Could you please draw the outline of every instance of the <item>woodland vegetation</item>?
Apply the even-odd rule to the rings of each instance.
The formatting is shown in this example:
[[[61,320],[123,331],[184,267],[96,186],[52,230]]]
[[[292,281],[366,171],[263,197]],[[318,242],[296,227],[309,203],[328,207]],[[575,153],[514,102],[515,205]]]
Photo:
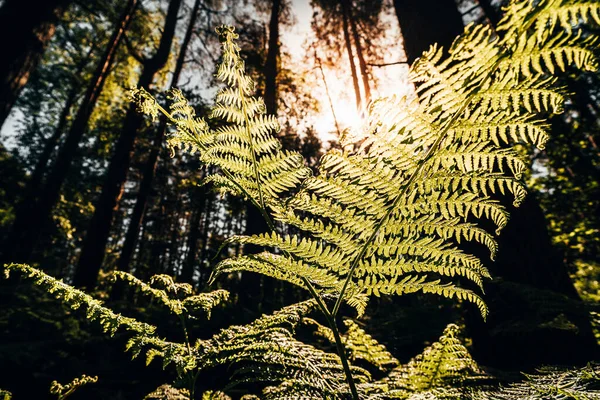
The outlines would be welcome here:
[[[15,399],[528,399],[600,399],[600,2],[593,0],[244,0],[44,0],[0,0],[0,177],[0,400]]]

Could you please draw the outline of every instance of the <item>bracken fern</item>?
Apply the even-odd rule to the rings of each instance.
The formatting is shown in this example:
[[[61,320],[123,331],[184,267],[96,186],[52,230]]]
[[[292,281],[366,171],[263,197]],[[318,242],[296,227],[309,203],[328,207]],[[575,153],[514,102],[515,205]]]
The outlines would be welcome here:
[[[416,99],[388,98],[371,103],[366,121],[343,137],[343,150],[331,150],[322,159],[317,173],[313,177],[297,152],[283,151],[275,135],[279,128],[276,117],[266,115],[263,101],[253,95],[255,85],[245,72],[233,27],[218,28],[224,54],[216,76],[224,83],[210,116],[223,126],[215,129],[198,116],[179,90],[171,90],[168,111],[143,89],[132,90],[132,97],[143,112],[155,118],[162,112],[177,129],[169,138],[169,147],[196,153],[207,168],[207,179],[223,191],[243,196],[262,212],[270,231],[259,235],[231,237],[226,243],[251,244],[272,250],[227,258],[216,265],[212,280],[223,274],[247,271],[264,274],[307,289],[314,298],[262,317],[248,325],[230,327],[205,340],[171,343],[155,335],[153,326],[115,314],[90,297],[27,266],[12,264],[7,269],[21,271],[75,308],[85,304],[92,319],[98,319],[110,334],[121,326],[135,333],[128,345],[135,356],[145,350],[148,358],[161,357],[165,366],[174,364],[180,376],[195,381],[198,371],[221,365],[235,366],[231,386],[251,382],[267,383],[262,398],[365,398],[452,397],[452,388],[433,389],[447,379],[462,379],[464,370],[477,370],[464,347],[454,338],[455,327],[449,327],[439,342],[406,366],[399,366],[385,380],[373,381],[368,371],[349,364],[346,352],[382,368],[395,362],[353,322],[343,337],[334,321],[344,301],[363,313],[370,296],[424,292],[475,303],[485,318],[488,309],[472,284],[481,289],[489,274],[479,258],[465,251],[462,243],[472,241],[488,249],[493,259],[497,250],[496,235],[507,223],[509,217],[499,198],[510,198],[518,206],[527,193],[521,178],[529,167],[515,146],[543,148],[548,138],[547,116],[562,112],[565,89],[557,83],[557,74],[573,67],[587,72],[597,69],[597,38],[581,30],[583,23],[600,23],[600,4],[593,1],[559,0],[513,0],[496,30],[488,26],[469,25],[448,51],[448,56],[435,45],[411,66],[409,76],[416,88]],[[189,287],[159,275],[149,285],[128,274],[119,273],[115,276],[127,281],[183,319],[196,312],[209,313],[212,306],[227,298],[223,291],[193,296]],[[336,344],[338,356],[294,339],[293,331],[305,315],[318,307],[330,326],[317,329]]]

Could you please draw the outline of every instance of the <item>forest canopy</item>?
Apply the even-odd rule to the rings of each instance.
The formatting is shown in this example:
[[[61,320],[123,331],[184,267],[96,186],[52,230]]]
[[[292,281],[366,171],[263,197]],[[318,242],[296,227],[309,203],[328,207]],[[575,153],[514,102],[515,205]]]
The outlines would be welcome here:
[[[600,154],[597,146],[600,129],[600,4],[592,0],[271,0],[267,1],[189,0],[46,0],[6,0],[0,3],[0,29],[3,33],[0,96],[0,266],[0,400],[26,398],[155,399],[600,399],[600,219]]]

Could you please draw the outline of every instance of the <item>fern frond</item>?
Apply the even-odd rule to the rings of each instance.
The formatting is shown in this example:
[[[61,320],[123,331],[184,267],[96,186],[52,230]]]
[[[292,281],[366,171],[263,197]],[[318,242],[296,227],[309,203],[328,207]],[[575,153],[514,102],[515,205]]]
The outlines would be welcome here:
[[[593,400],[600,399],[600,390],[597,389],[600,384],[600,366],[597,364],[590,364],[582,368],[574,368],[569,370],[549,367],[540,369],[536,374],[525,374],[526,381],[517,383],[513,383],[505,387],[491,391],[478,391],[472,394],[472,400],[510,400],[514,399],[535,400],[555,400],[564,399]]]
[[[368,334],[353,321],[348,319],[343,322],[347,326],[347,331],[344,337],[344,345],[351,353],[352,360],[360,359],[364,360],[384,371],[399,364],[398,360],[392,356],[386,348]]]
[[[384,380],[391,391],[414,393],[425,392],[433,388],[452,386],[457,386],[469,376],[481,375],[479,368],[457,336],[459,329],[456,325],[450,324],[446,328],[439,340],[427,348],[419,355],[414,358],[407,364],[396,368]]]
[[[102,303],[83,292],[52,277],[37,269],[33,268],[28,265],[11,263],[4,265],[6,276],[12,271],[20,273],[21,275],[33,280],[35,284],[41,287],[74,310],[84,307],[86,310],[86,316],[89,320],[98,322],[102,327],[105,332],[113,336],[119,328],[142,335],[152,335],[157,329],[153,326],[122,315],[102,306]]]
[[[145,396],[143,400],[187,400],[190,398],[189,394],[189,390],[176,388],[170,385],[166,384],[160,386],[152,392]],[[202,397],[203,400],[206,398]],[[217,399],[215,396],[215,400]]]
[[[222,290],[217,290],[212,292],[193,295],[193,291],[192,286],[186,283],[175,283],[172,277],[162,274],[151,277],[150,284],[145,283],[131,274],[121,271],[116,271],[112,273],[115,279],[120,279],[128,283],[129,286],[137,287],[142,293],[151,297],[166,306],[169,311],[176,315],[189,315],[201,310],[209,319],[212,308],[229,298],[229,292]],[[163,287],[157,290],[153,285]]]
[[[281,145],[275,136],[280,128],[275,116],[265,114],[265,107],[262,98],[254,97],[255,83],[245,72],[244,63],[239,53],[240,49],[235,43],[237,36],[232,27],[222,26],[217,28],[222,46],[223,54],[216,76],[227,85],[217,95],[209,118],[223,121],[227,124],[212,131],[204,120],[196,117],[193,109],[179,90],[172,90],[169,97],[172,102],[169,111],[161,107],[152,96],[142,89],[134,90],[132,94],[142,112],[154,117],[160,113],[164,114],[176,128],[176,132],[169,137],[168,144],[172,151],[177,148],[193,153],[199,152],[201,163],[218,167],[216,172],[210,170],[206,180],[213,183],[223,191],[245,197],[266,213],[267,207],[277,207],[282,200],[283,195],[294,191],[305,178],[310,175],[310,169],[304,166],[303,159],[297,152],[281,151]]]
[[[63,385],[56,381],[53,381],[50,386],[50,393],[57,396],[57,399],[60,400],[64,399],[81,387],[91,383],[95,383],[99,380],[97,376],[90,377],[90,376],[83,375],[77,378],[76,378],[69,383],[65,385]]]
[[[317,288],[328,292],[336,279],[343,282],[341,294],[351,287],[368,295],[386,293],[401,294],[422,291],[472,301],[485,314],[487,309],[478,294],[439,278],[461,276],[480,286],[489,275],[479,259],[463,252],[459,244],[463,241],[474,241],[485,245],[494,256],[497,246],[492,236],[479,227],[476,221],[485,218],[494,222],[497,234],[508,222],[508,214],[498,200],[499,195],[511,195],[516,206],[524,199],[525,189],[521,179],[528,166],[512,147],[518,143],[542,148],[548,139],[546,113],[562,111],[564,89],[557,85],[556,73],[566,70],[567,65],[590,71],[598,66],[593,50],[598,46],[593,35],[584,38],[574,29],[554,29],[553,23],[547,24],[543,35],[537,34],[545,18],[582,23],[596,19],[597,6],[588,3],[576,9],[571,1],[548,0],[539,2],[517,1],[510,4],[500,29],[505,36],[500,37],[489,27],[470,25],[450,49],[450,57],[442,61],[442,49],[434,46],[411,67],[410,78],[417,86],[418,102],[395,98],[374,102],[364,127],[346,136],[346,144],[355,139],[361,141],[354,152],[331,152],[324,157],[318,174],[305,180],[299,193],[276,212],[276,219],[301,231],[294,237],[267,236],[235,239],[243,243],[254,243],[288,253],[290,257],[274,257],[267,269],[288,277],[289,281],[303,281],[306,266],[317,270],[323,286],[314,281]],[[340,308],[338,299],[333,313]],[[301,262],[304,268],[294,269]]]
[[[198,341],[194,349],[199,367],[207,368],[225,364],[235,371],[230,383],[230,387],[244,383],[261,382],[271,385],[264,390],[264,399],[285,398],[295,393],[298,398],[343,398],[349,391],[341,362],[337,355],[320,350],[299,341],[292,336],[296,326],[302,321],[305,316],[317,307],[315,300],[310,300],[285,307],[271,315],[265,315],[249,324],[240,326],[233,326],[223,330],[207,340]],[[368,372],[360,368],[352,367],[354,377],[360,382],[366,382],[370,380]]]

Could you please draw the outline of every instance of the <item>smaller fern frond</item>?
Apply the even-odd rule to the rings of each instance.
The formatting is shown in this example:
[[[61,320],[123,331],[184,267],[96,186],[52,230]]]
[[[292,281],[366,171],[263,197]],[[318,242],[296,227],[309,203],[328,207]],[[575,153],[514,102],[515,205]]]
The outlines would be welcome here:
[[[61,400],[65,399],[81,387],[91,383],[95,383],[98,381],[98,377],[96,376],[91,377],[84,374],[80,377],[73,379],[69,384],[63,385],[56,381],[53,381],[50,386],[50,393],[57,396],[57,400]]]
[[[120,279],[126,282],[131,286],[137,287],[141,293],[149,296],[165,306],[175,315],[184,315],[188,316],[198,311],[202,311],[209,319],[212,308],[229,298],[229,292],[222,290],[217,290],[212,292],[193,295],[193,291],[192,286],[186,283],[175,283],[172,277],[162,274],[151,277],[150,284],[145,283],[131,274],[121,271],[115,271],[112,274],[115,279]],[[152,286],[159,286],[161,289],[156,288]]]
[[[189,400],[190,396],[189,390],[185,389],[176,388],[167,384],[165,384],[160,386],[152,392],[145,396],[143,400]],[[201,398],[204,400],[204,397]]]
[[[474,400],[485,400],[489,399],[500,400],[525,399],[532,400],[559,400],[564,399],[595,400],[600,398],[600,392],[598,388],[600,384],[600,365],[593,363],[581,368],[563,369],[552,367],[541,368],[536,374],[524,374],[526,378],[525,382],[512,383],[505,387],[488,391],[482,390],[474,392],[471,397]]]
[[[347,318],[344,322],[347,328],[347,331],[343,338],[345,347],[350,351],[352,360],[361,359],[371,364],[384,371],[397,366],[400,362],[387,350],[385,346],[381,344],[370,335],[363,330],[357,323]]]
[[[52,277],[37,269],[31,267],[25,264],[17,264],[13,263],[4,265],[6,276],[12,271],[20,273],[21,275],[33,280],[35,284],[41,287],[74,310],[78,309],[82,307],[86,308],[86,315],[89,320],[99,322],[105,332],[113,336],[120,327],[132,332],[142,335],[152,335],[157,329],[153,326],[122,315],[102,306],[102,303],[83,292],[68,285],[63,282]]]
[[[479,368],[465,347],[457,336],[459,332],[458,326],[451,324],[446,327],[439,340],[425,349],[422,353],[411,360],[408,364],[395,368],[384,380],[391,391],[397,391],[407,393],[414,393],[425,392],[435,388],[454,386],[460,385],[467,377],[481,375]]]

